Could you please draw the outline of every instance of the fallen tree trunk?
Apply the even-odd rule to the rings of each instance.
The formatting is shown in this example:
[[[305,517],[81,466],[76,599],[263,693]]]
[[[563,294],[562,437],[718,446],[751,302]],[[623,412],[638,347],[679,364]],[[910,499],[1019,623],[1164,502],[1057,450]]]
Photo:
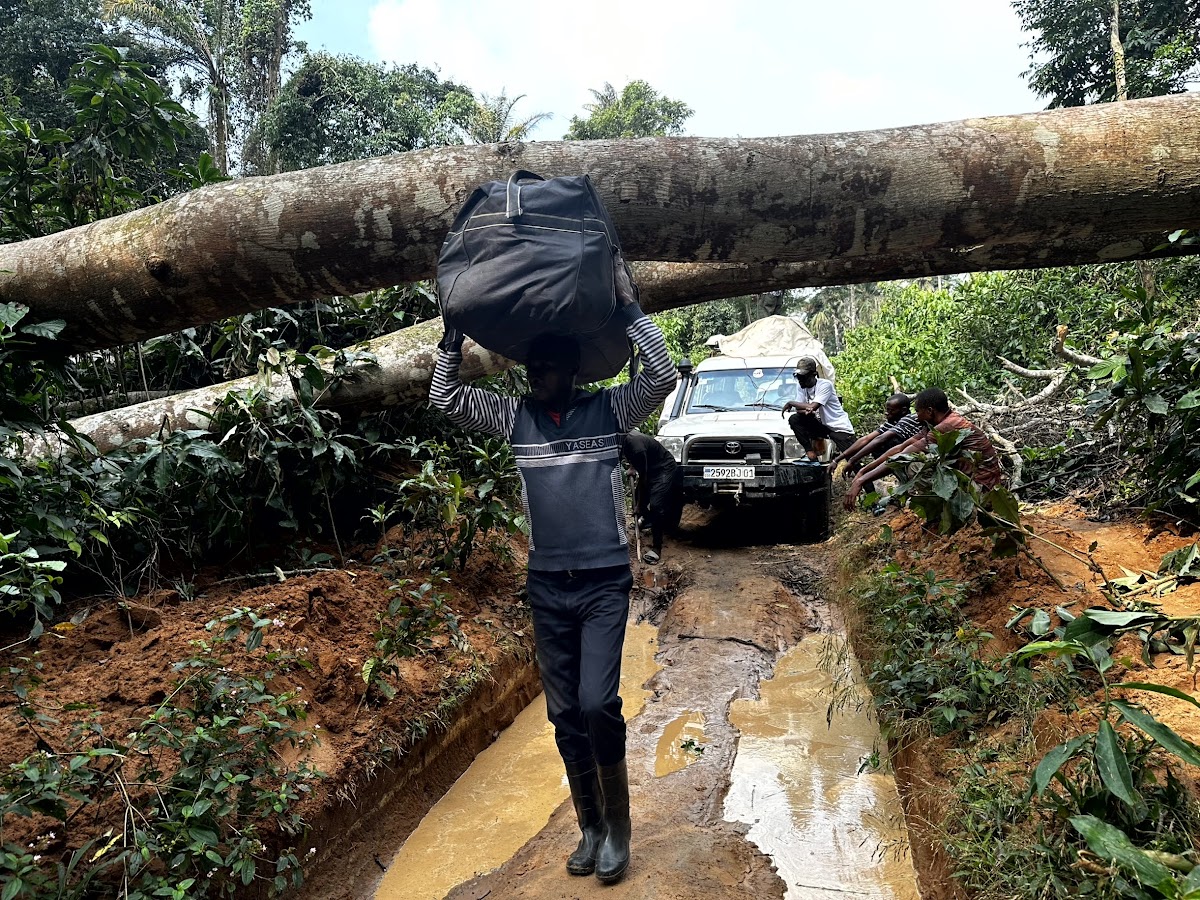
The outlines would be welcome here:
[[[0,247],[0,301],[30,305],[35,320],[64,318],[63,346],[79,350],[113,346],[261,308],[428,278],[452,216],[473,186],[523,167],[549,175],[589,171],[621,230],[630,260],[810,263],[812,284],[1148,258],[1193,248],[1156,249],[1169,229],[1200,227],[1200,93],[1152,99],[860,133],[761,139],[656,138],[639,140],[488,145],[437,149],[209,186],[155,206],[49,236]]]
[[[72,427],[93,442],[101,453],[174,429],[207,429],[213,412],[227,395],[259,388],[271,402],[293,397],[292,387],[286,378],[249,376],[71,420]],[[355,381],[341,383],[336,390],[319,398],[319,406],[342,410],[375,408],[422,401],[427,395],[441,329],[440,320],[432,320],[369,341],[365,348],[375,356],[379,365],[361,368]],[[633,264],[645,310],[652,312],[738,295],[806,285],[823,267],[803,264],[775,265],[641,263]],[[514,363],[469,341],[464,348],[463,378],[473,379],[504,371]],[[60,451],[65,443],[59,435],[32,441],[26,448],[26,457],[46,456]]]

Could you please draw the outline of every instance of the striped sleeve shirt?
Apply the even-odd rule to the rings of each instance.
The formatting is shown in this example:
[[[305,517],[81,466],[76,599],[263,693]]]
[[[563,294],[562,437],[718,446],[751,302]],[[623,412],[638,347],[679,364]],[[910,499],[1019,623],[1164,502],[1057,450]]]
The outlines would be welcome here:
[[[627,335],[639,350],[641,365],[638,374],[627,383],[608,390],[609,401],[620,432],[626,432],[645,421],[675,385],[675,371],[660,330],[634,303],[619,311],[627,320]],[[462,361],[462,352],[441,350],[433,374],[429,398],[432,405],[441,410],[457,425],[508,439],[513,430],[520,401],[462,383],[459,372]]]
[[[878,430],[880,434],[890,433],[898,439],[898,444],[903,442],[923,431],[925,427],[914,413],[910,413],[893,423],[886,421],[880,425]]]
[[[484,432],[507,440],[511,436],[520,400],[464,384],[459,374],[463,358],[461,349],[439,351],[432,378],[429,397],[431,405],[445,413],[451,421],[462,428]]]

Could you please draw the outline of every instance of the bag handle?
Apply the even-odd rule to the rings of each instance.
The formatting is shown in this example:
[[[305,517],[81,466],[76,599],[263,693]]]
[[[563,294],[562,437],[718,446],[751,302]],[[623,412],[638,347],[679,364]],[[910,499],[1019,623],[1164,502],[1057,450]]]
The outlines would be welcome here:
[[[521,214],[519,181],[523,180],[546,181],[543,177],[527,170],[516,170],[509,178],[507,186],[507,196],[506,217],[511,219]]]

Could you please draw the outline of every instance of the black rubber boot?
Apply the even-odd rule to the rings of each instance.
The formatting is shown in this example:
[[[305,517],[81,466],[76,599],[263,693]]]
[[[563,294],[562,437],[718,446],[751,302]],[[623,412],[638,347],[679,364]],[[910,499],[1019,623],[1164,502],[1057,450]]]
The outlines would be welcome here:
[[[582,836],[576,849],[567,859],[567,871],[573,875],[589,875],[595,870],[599,847],[604,835],[604,824],[600,788],[595,763],[583,764],[565,763],[572,798]]]
[[[620,880],[628,867],[630,855],[631,826],[628,781],[626,762],[622,760],[618,764],[597,767],[603,803],[604,838],[599,847],[595,871],[598,879],[605,884],[611,884]]]

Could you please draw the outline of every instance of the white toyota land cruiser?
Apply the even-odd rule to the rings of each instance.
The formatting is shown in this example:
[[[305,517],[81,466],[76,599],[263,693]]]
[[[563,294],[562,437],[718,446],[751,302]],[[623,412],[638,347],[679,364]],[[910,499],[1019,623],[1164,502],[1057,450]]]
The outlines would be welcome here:
[[[703,506],[780,498],[793,505],[801,540],[823,540],[829,533],[830,478],[828,455],[819,467],[793,464],[805,455],[782,414],[783,404],[796,396],[795,365],[804,355],[816,359],[821,377],[832,378],[834,371],[819,342],[797,321],[780,315],[756,321],[735,335],[713,338],[721,353],[692,367],[683,360],[676,389],[666,400],[656,439],[681,463],[684,501]]]

